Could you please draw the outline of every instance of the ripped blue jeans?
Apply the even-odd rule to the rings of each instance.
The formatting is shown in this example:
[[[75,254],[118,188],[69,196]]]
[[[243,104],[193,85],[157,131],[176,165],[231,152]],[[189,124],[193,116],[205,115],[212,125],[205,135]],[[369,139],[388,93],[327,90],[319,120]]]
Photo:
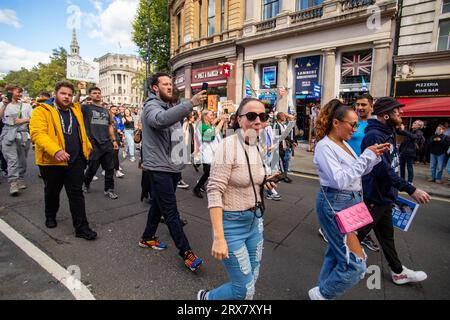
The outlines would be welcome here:
[[[362,201],[360,192],[345,191],[341,191],[327,187],[323,187],[323,192],[319,190],[316,203],[316,208],[321,228],[325,235],[328,241],[328,246],[325,253],[324,261],[319,278],[318,284],[320,292],[326,299],[333,299],[342,294],[347,290],[356,285],[359,281],[363,279],[366,271],[366,262],[367,258],[364,252],[365,259],[359,257],[349,249],[346,242],[347,236],[341,233],[335,218],[335,213],[352,206]],[[324,192],[329,202],[324,198]],[[335,212],[330,208],[330,203]]]
[[[229,252],[229,259],[222,260],[231,281],[221,286],[210,291],[208,296],[208,300],[252,300],[255,292],[255,285],[258,279],[263,247],[263,219],[255,217],[254,212],[249,211],[236,211],[232,212],[228,211],[223,211],[223,225],[225,238]]]

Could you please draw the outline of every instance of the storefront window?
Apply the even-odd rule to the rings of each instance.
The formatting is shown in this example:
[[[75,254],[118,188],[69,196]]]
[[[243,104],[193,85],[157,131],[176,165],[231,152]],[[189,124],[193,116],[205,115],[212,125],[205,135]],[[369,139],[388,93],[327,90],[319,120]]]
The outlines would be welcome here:
[[[262,64],[260,67],[260,73],[261,77],[260,86],[261,89],[266,89],[277,88],[277,64]]]
[[[342,53],[341,70],[341,84],[360,84],[363,86],[370,82],[372,65],[372,50],[368,49],[370,50],[365,50],[346,53]]]
[[[221,0],[221,32],[224,32],[225,28],[225,22],[224,24],[225,18],[225,0]]]
[[[263,0],[262,3],[263,9],[262,7],[263,16],[263,20],[267,20],[273,18],[275,18],[277,14],[278,16],[279,10],[279,0]]]
[[[450,50],[450,20],[444,20],[446,21],[441,21],[439,25],[439,36],[438,49],[439,51]]]

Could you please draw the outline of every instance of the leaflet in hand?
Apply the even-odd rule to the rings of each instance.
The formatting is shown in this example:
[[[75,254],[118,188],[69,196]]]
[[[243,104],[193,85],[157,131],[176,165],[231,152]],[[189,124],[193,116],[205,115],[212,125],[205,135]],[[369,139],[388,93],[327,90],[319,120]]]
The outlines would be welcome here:
[[[419,207],[419,204],[416,203],[401,197],[397,197],[392,210],[392,216],[393,226],[401,230],[407,232],[412,222]]]

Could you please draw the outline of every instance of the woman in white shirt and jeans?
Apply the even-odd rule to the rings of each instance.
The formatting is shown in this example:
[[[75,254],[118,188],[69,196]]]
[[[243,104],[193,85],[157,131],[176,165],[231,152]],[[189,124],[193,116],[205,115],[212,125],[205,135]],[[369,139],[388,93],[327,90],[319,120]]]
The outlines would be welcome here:
[[[316,136],[319,141],[315,149],[314,162],[317,168],[320,179],[320,189],[317,197],[316,208],[320,225],[328,241],[328,245],[325,255],[324,261],[319,278],[318,285],[309,291],[309,297],[313,300],[320,300],[333,299],[342,294],[347,290],[357,284],[364,276],[366,269],[366,256],[359,242],[355,233],[341,234],[335,218],[336,212],[346,209],[362,201],[362,188],[361,177],[371,171],[373,167],[381,161],[380,155],[390,149],[388,144],[374,145],[368,148],[358,158],[347,142],[358,128],[358,117],[352,107],[341,104],[340,100],[334,99],[324,106],[316,122]]]

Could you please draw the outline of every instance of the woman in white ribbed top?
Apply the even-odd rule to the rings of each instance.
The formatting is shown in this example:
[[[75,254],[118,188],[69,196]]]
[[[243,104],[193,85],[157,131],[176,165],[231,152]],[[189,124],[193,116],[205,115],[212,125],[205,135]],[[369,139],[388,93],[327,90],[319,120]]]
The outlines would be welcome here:
[[[321,300],[334,299],[359,282],[366,270],[366,257],[355,233],[341,234],[335,218],[336,212],[346,209],[362,201],[362,176],[370,172],[381,160],[380,155],[389,150],[389,143],[369,147],[358,157],[347,142],[358,128],[358,117],[352,107],[343,104],[335,98],[322,108],[316,123],[316,130],[318,143],[315,149],[314,162],[317,168],[320,179],[320,189],[317,197],[316,208],[321,228],[328,241],[328,245],[319,278],[318,285],[309,291],[309,297],[313,300]]]

